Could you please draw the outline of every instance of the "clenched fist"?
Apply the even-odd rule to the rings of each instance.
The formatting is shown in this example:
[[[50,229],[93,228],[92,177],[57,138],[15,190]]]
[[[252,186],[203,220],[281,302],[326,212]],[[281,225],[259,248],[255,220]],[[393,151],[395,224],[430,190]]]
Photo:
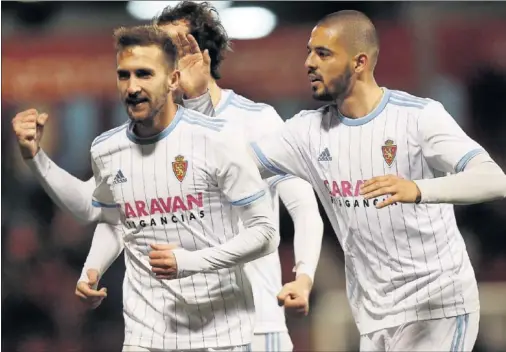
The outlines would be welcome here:
[[[152,272],[155,274],[158,279],[173,279],[177,278],[177,264],[175,256],[172,250],[177,249],[177,245],[171,244],[151,244],[152,251],[149,254],[149,262],[152,268]]]
[[[308,316],[309,310],[309,297],[312,287],[312,281],[307,275],[303,274],[298,276],[296,280],[289,283],[285,284],[280,292],[277,296],[278,304],[285,307],[285,309]]]
[[[31,159],[36,155],[39,149],[40,141],[42,137],[44,126],[48,118],[46,113],[39,114],[36,109],[31,109],[24,111],[17,114],[12,121],[13,129],[17,137],[21,153],[24,159]]]

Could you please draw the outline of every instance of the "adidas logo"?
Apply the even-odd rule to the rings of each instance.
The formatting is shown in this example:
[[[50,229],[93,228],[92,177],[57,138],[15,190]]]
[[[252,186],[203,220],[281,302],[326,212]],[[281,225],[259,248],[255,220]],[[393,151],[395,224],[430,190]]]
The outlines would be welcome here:
[[[332,161],[332,158],[328,149],[329,148],[325,148],[321,154],[319,155],[318,160],[319,161]]]
[[[127,180],[124,176],[121,170],[119,170],[116,175],[113,181],[113,184],[118,184],[127,182]]]

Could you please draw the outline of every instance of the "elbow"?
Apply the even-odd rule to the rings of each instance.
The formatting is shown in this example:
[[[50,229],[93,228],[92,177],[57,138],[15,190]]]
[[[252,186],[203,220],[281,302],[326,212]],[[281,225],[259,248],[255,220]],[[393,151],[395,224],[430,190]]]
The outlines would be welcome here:
[[[99,220],[99,217],[92,214],[82,213],[84,214],[73,214],[80,225],[88,225]]]
[[[101,220],[100,219],[101,212],[99,208],[92,207],[88,207],[85,211],[74,214],[80,224],[85,225]]]
[[[280,238],[279,231],[277,231],[273,223],[269,223],[263,224],[261,230],[264,235],[265,240],[262,252],[266,255],[270,254],[274,252],[278,249],[280,242]]]

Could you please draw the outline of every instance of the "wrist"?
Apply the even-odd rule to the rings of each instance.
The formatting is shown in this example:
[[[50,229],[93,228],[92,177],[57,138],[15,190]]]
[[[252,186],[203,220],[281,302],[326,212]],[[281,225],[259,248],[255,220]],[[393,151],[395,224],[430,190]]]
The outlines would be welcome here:
[[[309,294],[310,290],[311,291],[313,284],[313,282],[310,276],[306,274],[298,274],[295,281],[298,285],[301,285],[305,291]]]
[[[177,278],[185,277],[206,270],[203,266],[202,260],[196,251],[188,251],[182,248],[178,248],[173,250],[172,251],[176,262]]]
[[[304,275],[311,284],[311,287],[314,280],[315,270],[316,269],[308,265],[301,261],[301,262],[297,263],[293,270],[296,274],[296,278],[298,278]]]
[[[415,203],[418,204],[421,202],[421,192],[418,186],[415,182],[412,183],[414,183],[416,188],[417,194],[416,193]]]
[[[34,151],[23,148],[21,148],[21,154],[23,159],[26,160],[30,160],[34,159],[40,150],[40,147],[36,147],[38,148]]]
[[[420,204],[424,199],[422,196],[422,189],[424,189],[424,181],[426,180],[413,180],[415,181],[411,181],[416,185],[417,194],[416,195],[415,204]]]

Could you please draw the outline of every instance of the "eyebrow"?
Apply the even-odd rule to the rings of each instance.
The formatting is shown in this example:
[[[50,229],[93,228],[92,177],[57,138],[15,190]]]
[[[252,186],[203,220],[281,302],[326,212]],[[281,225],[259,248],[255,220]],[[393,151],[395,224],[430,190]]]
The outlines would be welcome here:
[[[131,70],[130,70],[123,68],[117,68],[117,73],[121,73],[119,72],[126,73],[133,72],[135,73],[141,71],[149,73],[153,73],[156,71],[152,68],[149,68],[146,67],[142,68],[138,68]]]
[[[312,48],[308,45],[307,44],[307,49],[310,50],[319,50],[329,52],[333,52],[332,50],[327,47],[323,46],[317,46],[313,48]]]

